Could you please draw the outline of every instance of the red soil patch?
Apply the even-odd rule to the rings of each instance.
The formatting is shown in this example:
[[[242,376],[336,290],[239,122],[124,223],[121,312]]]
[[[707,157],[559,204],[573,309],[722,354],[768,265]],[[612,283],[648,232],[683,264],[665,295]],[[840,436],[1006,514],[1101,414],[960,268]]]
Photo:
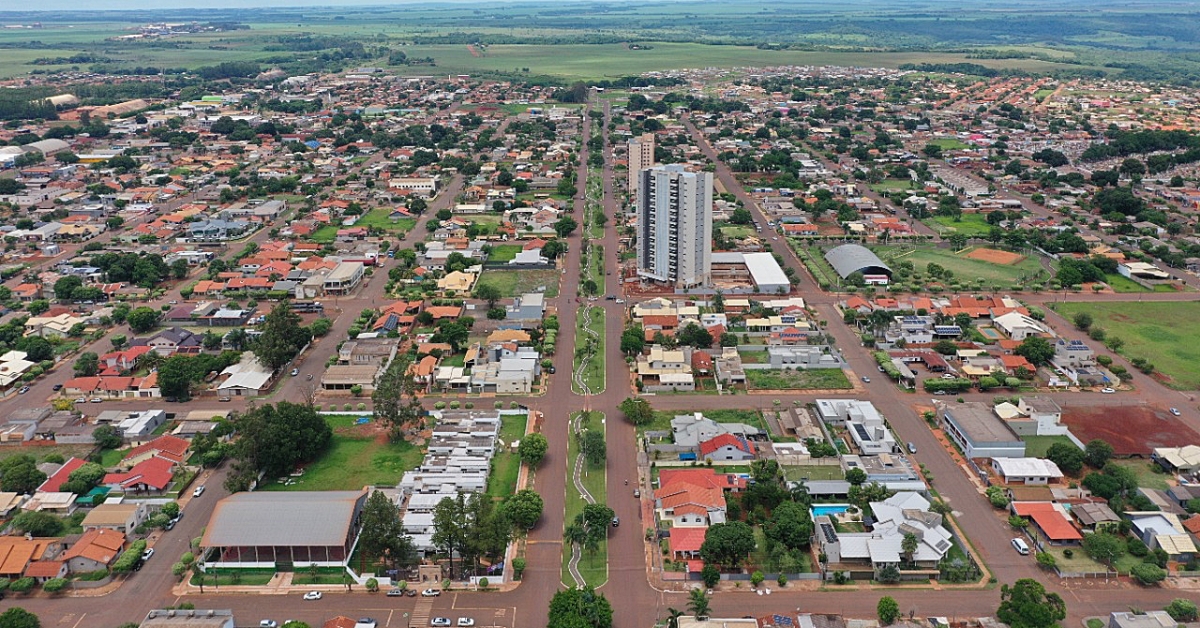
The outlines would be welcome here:
[[[1063,407],[1062,422],[1067,425],[1075,436],[1084,442],[1099,438],[1111,444],[1117,456],[1148,455],[1154,447],[1167,447],[1195,441],[1199,436],[1193,430],[1165,411],[1142,406],[1114,406],[1110,407]]]
[[[983,248],[977,248],[966,254],[966,257],[990,263],[1005,265],[1011,265],[1016,264],[1026,258],[1022,255],[1010,252],[993,249]]]
[[[476,47],[472,45],[466,45],[467,49],[472,56],[477,58],[483,55],[478,51]]]

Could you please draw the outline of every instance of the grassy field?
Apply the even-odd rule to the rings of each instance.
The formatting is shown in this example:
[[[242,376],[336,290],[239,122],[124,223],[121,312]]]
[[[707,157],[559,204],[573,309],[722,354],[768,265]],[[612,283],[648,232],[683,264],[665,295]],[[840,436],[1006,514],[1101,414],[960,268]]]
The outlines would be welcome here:
[[[566,492],[564,519],[564,525],[570,525],[576,516],[582,513],[584,507],[587,503],[575,487],[572,475],[576,458],[580,455],[577,438],[570,437],[568,446]],[[602,542],[598,551],[594,553],[584,552],[579,564],[579,572],[588,585],[598,586],[607,581],[607,542]],[[602,467],[591,467],[585,463],[581,482],[597,503],[603,504],[607,503],[607,495],[606,470]],[[568,564],[572,556],[571,547],[563,543],[561,581],[568,585],[574,585],[574,580],[568,570]],[[603,413],[594,412],[589,420],[588,429],[605,431],[605,417]],[[572,422],[578,416],[577,412],[570,415]]]
[[[1094,319],[1093,327],[1103,328],[1109,338],[1118,337],[1125,342],[1121,352],[1130,357],[1142,357],[1152,362],[1158,371],[1170,378],[1167,384],[1173,388],[1185,390],[1200,390],[1200,347],[1191,340],[1200,337],[1200,310],[1194,303],[1180,302],[1077,302],[1058,303],[1054,308],[1069,321],[1079,312],[1088,312]]]
[[[968,214],[964,213],[957,219],[947,216],[934,216],[924,219],[925,223],[933,229],[944,235],[948,235],[952,233],[960,233],[970,237],[985,236],[990,232],[992,225],[988,224],[984,215],[980,214]]]
[[[506,244],[502,245],[496,245],[492,247],[488,259],[491,262],[508,262],[514,259],[522,251],[522,246],[517,244]]]
[[[843,370],[838,369],[752,370],[747,368],[746,373],[748,388],[762,390],[804,390],[847,389],[852,387]]]
[[[886,194],[893,191],[900,191],[912,189],[914,181],[908,179],[886,179],[878,183],[870,185],[870,188],[876,192]]]
[[[500,439],[504,444],[498,448],[492,462],[492,467],[487,486],[487,494],[498,501],[515,492],[520,468],[520,459],[516,452],[509,452],[507,445],[522,438],[525,432],[528,415],[512,415],[504,414],[502,418],[500,433]]]
[[[815,481],[834,480],[843,480],[845,475],[839,465],[785,465],[783,469],[786,479],[790,481],[799,481],[804,478]]]
[[[327,421],[334,429],[334,435],[328,449],[322,457],[307,467],[301,477],[294,478],[292,484],[268,483],[262,490],[298,491],[356,490],[368,485],[395,485],[403,473],[417,467],[424,453],[409,442],[389,443],[377,434],[366,435],[365,426],[353,427],[353,421],[358,415],[349,414],[328,417]]]
[[[417,218],[401,218],[393,221],[389,217],[391,209],[386,207],[382,207],[371,210],[366,214],[357,222],[355,226],[374,227],[387,231],[399,232],[406,233],[416,226]]]
[[[581,377],[592,394],[602,393],[606,388],[605,373],[605,320],[603,308],[596,306],[579,309],[577,314],[576,327],[576,347],[582,347],[588,335],[584,333],[585,312],[590,310],[592,314],[590,322],[587,327],[600,336],[596,347],[596,354],[591,357],[583,371]],[[572,372],[572,390],[578,394],[583,394],[583,391],[574,380]],[[573,363],[573,370],[578,370],[582,360],[581,356],[577,354]]]
[[[559,272],[555,270],[485,270],[480,277],[480,282],[495,285],[504,297],[512,297],[534,291],[544,286],[546,298],[551,298],[558,296],[559,290]]]
[[[956,150],[969,148],[969,145],[955,138],[938,138],[927,143],[939,146],[942,150]]]
[[[1113,274],[1106,274],[1105,281],[1114,292],[1121,293],[1133,293],[1150,292],[1147,288],[1128,278],[1115,273]]]
[[[1126,468],[1134,473],[1137,478],[1138,486],[1142,488],[1161,490],[1168,490],[1170,486],[1167,480],[1169,476],[1164,473],[1156,472],[1155,468],[1162,469],[1155,464],[1143,459],[1123,459],[1112,461],[1118,465]]]
[[[34,457],[38,463],[44,462],[48,456],[55,455],[62,456],[64,460],[74,457],[85,458],[95,447],[80,445],[55,445],[51,446],[24,447],[10,446],[0,447],[0,462],[18,455],[28,455]],[[125,452],[120,452],[122,456]]]
[[[1041,458],[1045,456],[1047,449],[1056,443],[1063,443],[1075,446],[1066,436],[1044,436],[1028,435],[1020,437],[1026,444],[1026,456]]]
[[[988,283],[998,282],[1008,284],[1017,284],[1022,276],[1031,276],[1042,269],[1036,258],[1028,257],[1013,265],[997,264],[964,256],[970,249],[955,253],[949,250],[929,247],[896,246],[871,247],[882,260],[893,266],[901,261],[909,261],[913,263],[918,273],[924,274],[929,263],[935,263],[954,272],[955,281],[961,284],[972,284],[981,279]]]

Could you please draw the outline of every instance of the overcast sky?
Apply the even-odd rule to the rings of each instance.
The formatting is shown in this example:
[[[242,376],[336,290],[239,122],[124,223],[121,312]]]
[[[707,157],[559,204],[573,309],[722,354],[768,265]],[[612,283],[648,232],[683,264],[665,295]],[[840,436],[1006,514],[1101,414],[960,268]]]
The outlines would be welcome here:
[[[37,4],[38,9],[50,11],[73,11],[175,9],[248,8],[275,7],[298,7],[384,5],[398,4],[431,3],[431,0],[40,0]],[[0,14],[6,9],[5,2],[0,0]],[[432,0],[439,3],[456,0]],[[27,10],[34,7],[20,7]],[[10,8],[16,10],[16,6]]]

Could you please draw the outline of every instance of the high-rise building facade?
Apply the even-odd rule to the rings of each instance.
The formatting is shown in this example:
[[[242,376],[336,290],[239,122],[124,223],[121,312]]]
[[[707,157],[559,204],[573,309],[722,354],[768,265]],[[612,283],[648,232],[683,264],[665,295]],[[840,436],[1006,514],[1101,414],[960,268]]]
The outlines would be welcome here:
[[[628,140],[628,176],[627,186],[631,199],[636,199],[639,181],[638,174],[642,169],[654,166],[655,137],[651,132]]]
[[[637,247],[639,276],[679,288],[686,288],[705,285],[710,282],[712,251],[712,212],[713,174],[708,172],[692,172],[677,164],[642,169],[639,173],[637,203],[638,236]]]

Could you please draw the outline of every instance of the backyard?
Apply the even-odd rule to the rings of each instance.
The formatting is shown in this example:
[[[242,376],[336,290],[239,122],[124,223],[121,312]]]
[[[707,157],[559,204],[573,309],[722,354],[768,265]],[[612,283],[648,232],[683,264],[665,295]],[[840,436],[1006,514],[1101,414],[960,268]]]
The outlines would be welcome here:
[[[544,293],[547,298],[557,297],[559,292],[559,271],[551,269],[541,270],[485,270],[480,277],[480,282],[496,286],[500,291],[503,297],[514,297],[544,288]]]
[[[514,259],[522,250],[522,246],[518,244],[505,244],[503,245],[496,245],[492,246],[488,259],[489,262],[498,263],[506,263]]]
[[[579,440],[573,436],[568,439],[567,475],[564,525],[572,524],[576,516],[582,513],[587,502],[574,486],[573,474],[576,458],[580,455]],[[598,550],[594,552],[583,552],[578,567],[580,574],[588,585],[599,586],[607,581],[607,541],[601,543]],[[597,503],[602,504],[607,503],[607,495],[606,472],[604,466],[593,467],[584,461],[581,482]],[[572,553],[570,545],[563,543],[561,581],[566,584],[575,584],[568,568]],[[593,412],[585,428],[605,432],[605,417],[603,413]],[[576,412],[569,415],[573,423],[580,413]]]
[[[750,369],[745,370],[748,389],[765,390],[826,390],[851,388],[850,382],[842,369],[824,368],[826,369],[770,369],[766,370]]]
[[[1200,348],[1190,340],[1200,336],[1200,311],[1192,302],[1077,302],[1058,303],[1053,308],[1069,321],[1078,313],[1086,312],[1093,317],[1093,328],[1104,328],[1108,338],[1119,337],[1124,343],[1121,353],[1129,357],[1142,357],[1152,362],[1155,368],[1169,379],[1165,382],[1170,387],[1183,390],[1194,390],[1200,387]]]
[[[369,485],[396,485],[403,473],[416,467],[420,462],[423,454],[421,450],[407,441],[388,443],[386,431],[379,422],[372,422],[359,425],[355,423],[359,415],[329,415],[325,418],[334,431],[329,448],[319,459],[306,467],[300,476],[287,478],[285,482],[270,481],[261,490],[295,491],[357,490]]]
[[[1026,435],[1020,437],[1026,444],[1026,456],[1032,457],[1043,458],[1047,450],[1056,443],[1063,443],[1074,446],[1074,445],[1067,436],[1046,436]]]

